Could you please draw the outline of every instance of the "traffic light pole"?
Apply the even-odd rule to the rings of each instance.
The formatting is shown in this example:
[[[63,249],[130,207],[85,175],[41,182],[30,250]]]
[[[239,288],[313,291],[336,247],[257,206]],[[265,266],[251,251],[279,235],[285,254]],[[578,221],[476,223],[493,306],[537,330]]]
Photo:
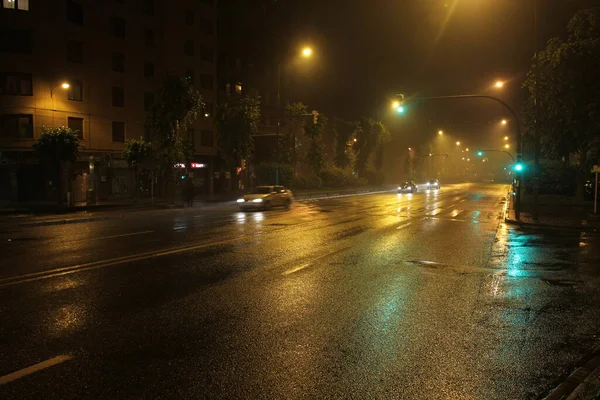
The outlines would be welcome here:
[[[501,104],[507,109],[512,116],[515,123],[515,129],[518,158],[521,153],[522,155],[522,138],[519,118],[516,113],[507,103],[496,97],[487,95],[471,94],[464,95],[435,96],[431,97],[420,97],[408,100],[410,102],[414,101],[435,100],[466,99],[478,98],[489,99]],[[516,192],[514,206],[516,219],[520,220],[521,202],[521,173],[517,172],[516,188]]]

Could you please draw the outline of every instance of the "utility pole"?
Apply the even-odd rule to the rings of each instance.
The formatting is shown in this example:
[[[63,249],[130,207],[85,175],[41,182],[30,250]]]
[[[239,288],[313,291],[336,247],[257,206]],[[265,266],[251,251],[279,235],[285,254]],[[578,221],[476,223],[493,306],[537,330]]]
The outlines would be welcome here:
[[[539,127],[539,82],[540,78],[539,57],[539,39],[538,0],[533,0],[534,14],[534,32],[535,62],[534,71],[535,76],[534,91],[534,113],[535,118],[534,127],[534,183],[534,205],[533,216],[534,220],[539,220],[539,196],[540,174],[540,163],[541,133]]]

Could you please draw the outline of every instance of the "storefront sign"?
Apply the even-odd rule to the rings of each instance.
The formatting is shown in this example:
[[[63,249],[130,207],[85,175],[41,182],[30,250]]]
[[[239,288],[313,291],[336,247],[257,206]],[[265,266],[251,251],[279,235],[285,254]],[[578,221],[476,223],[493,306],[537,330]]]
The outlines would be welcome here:
[[[193,169],[200,168],[206,168],[206,164],[201,163],[197,163],[193,162],[191,164],[191,168],[195,168]]]
[[[184,168],[186,167],[184,163],[177,163],[172,167],[177,168]]]

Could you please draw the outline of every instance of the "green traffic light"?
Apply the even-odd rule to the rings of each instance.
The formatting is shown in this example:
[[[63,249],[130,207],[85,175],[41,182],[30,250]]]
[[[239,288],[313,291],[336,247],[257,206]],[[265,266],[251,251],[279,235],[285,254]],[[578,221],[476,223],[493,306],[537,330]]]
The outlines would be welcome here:
[[[477,152],[477,154],[479,157],[483,156],[483,150],[482,152],[481,150]]]
[[[523,171],[524,168],[522,164],[520,163],[516,163],[514,167],[515,171],[519,172]]]
[[[396,112],[400,114],[404,113],[404,111],[405,111],[403,106],[399,106],[396,110]]]

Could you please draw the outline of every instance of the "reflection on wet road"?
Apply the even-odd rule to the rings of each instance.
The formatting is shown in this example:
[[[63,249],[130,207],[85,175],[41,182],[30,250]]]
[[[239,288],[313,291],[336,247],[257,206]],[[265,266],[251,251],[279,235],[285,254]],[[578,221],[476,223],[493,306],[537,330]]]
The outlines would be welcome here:
[[[600,237],[596,232],[520,230],[502,224],[506,186],[463,184],[411,195],[391,193],[297,202],[290,211],[240,213],[232,206],[215,207],[209,212],[196,209],[167,213],[149,213],[118,221],[35,228],[0,233],[0,249],[4,255],[0,273],[0,392],[3,398],[22,398],[45,392],[45,398],[158,398],[388,398],[411,399],[462,398],[536,398],[546,393],[573,368],[574,363],[597,344],[600,321],[599,275]],[[4,376],[19,377],[2,385]]]

